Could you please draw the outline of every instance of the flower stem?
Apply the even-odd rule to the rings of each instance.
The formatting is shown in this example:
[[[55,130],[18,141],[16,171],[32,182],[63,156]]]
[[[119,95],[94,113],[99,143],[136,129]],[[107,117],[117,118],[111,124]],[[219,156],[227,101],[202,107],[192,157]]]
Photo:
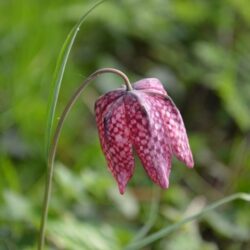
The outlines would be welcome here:
[[[70,111],[74,104],[77,100],[88,84],[102,74],[107,73],[112,73],[116,74],[121,77],[122,77],[127,87],[127,90],[132,90],[132,87],[128,78],[124,73],[116,69],[112,68],[104,68],[96,71],[89,76],[78,88],[73,95],[65,107],[59,119],[54,135],[52,139],[52,143],[49,151],[48,160],[47,178],[46,183],[44,197],[43,207],[40,228],[40,232],[38,246],[38,250],[42,250],[44,246],[45,234],[45,230],[48,213],[50,197],[51,196],[52,182],[54,170],[54,161],[57,147],[61,131],[65,120]]]
[[[45,136],[45,142],[46,158],[48,158],[49,151],[51,139],[52,137],[52,130],[54,119],[56,108],[62,81],[69,56],[77,35],[80,29],[84,22],[91,13],[92,12],[100,5],[106,1],[107,0],[99,0],[94,3],[85,13],[71,30],[67,36],[66,39],[63,44],[57,59],[56,66],[53,76],[52,81],[52,85],[54,89],[51,93],[51,94],[48,105],[49,109],[47,122],[47,126]]]
[[[246,193],[238,193],[231,195],[224,198],[209,205],[201,211],[176,223],[162,229],[157,232],[150,235],[136,242],[133,242],[126,247],[125,250],[130,250],[141,249],[145,246],[151,243],[164,237],[174,231],[178,229],[183,225],[194,220],[198,219],[205,214],[229,202],[231,202],[237,199],[245,200],[246,201],[250,201],[250,194]]]

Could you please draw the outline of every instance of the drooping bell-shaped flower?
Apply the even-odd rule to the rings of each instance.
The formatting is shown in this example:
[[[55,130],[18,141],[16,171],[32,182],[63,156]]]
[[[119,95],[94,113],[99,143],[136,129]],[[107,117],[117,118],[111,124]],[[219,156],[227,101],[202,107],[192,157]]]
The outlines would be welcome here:
[[[121,194],[125,193],[125,187],[133,174],[134,168],[134,161],[133,150],[137,153],[145,170],[150,178],[157,184],[163,188],[168,188],[172,157],[174,155],[188,167],[192,168],[194,164],[184,124],[180,113],[158,79],[154,78],[147,78],[134,83],[133,89],[129,91],[124,88],[121,88],[107,93],[99,98],[96,102],[95,107],[96,119],[101,146],[108,164],[109,168],[116,180]]]

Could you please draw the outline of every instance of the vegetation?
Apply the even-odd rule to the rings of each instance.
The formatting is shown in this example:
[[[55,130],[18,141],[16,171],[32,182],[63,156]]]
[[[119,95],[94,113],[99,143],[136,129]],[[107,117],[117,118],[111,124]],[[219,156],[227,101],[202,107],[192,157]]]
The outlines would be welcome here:
[[[174,161],[170,181],[170,188],[165,191],[154,191],[153,185],[144,172],[138,160],[135,174],[124,195],[120,195],[115,182],[108,171],[99,143],[93,110],[95,100],[102,94],[119,86],[124,82],[116,76],[104,75],[93,82],[85,91],[67,118],[58,147],[52,196],[46,230],[46,249],[121,249],[128,245],[143,225],[149,221],[149,235],[201,211],[205,206],[226,196],[240,192],[250,193],[250,143],[249,139],[250,123],[250,62],[250,6],[247,0],[184,0],[167,1],[162,0],[112,1],[104,2],[90,14],[78,33],[67,64],[56,111],[56,118],[60,115],[71,95],[87,76],[102,67],[114,67],[126,72],[132,82],[147,77],[158,77],[164,84],[166,89],[181,111],[185,122],[195,160],[194,170],[186,169],[179,161]],[[69,32],[93,3],[89,0],[23,1],[3,0],[0,4],[0,189],[0,249],[18,249],[27,250],[36,249],[42,208],[46,169],[45,135],[47,120],[47,108],[52,87],[51,82],[60,50]],[[246,250],[250,248],[250,203],[240,200],[233,201],[205,214],[197,220],[181,226],[170,234],[147,245],[142,249],[171,249]]]

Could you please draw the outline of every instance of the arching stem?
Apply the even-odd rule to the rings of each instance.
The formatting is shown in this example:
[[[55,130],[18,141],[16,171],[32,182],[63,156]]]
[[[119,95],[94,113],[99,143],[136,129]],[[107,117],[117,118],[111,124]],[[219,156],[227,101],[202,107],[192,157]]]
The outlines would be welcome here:
[[[71,98],[67,104],[60,117],[53,137],[51,146],[49,152],[48,159],[47,180],[45,188],[43,207],[41,220],[39,240],[38,246],[38,250],[42,250],[44,246],[45,232],[46,223],[48,212],[52,186],[52,182],[54,169],[54,161],[57,147],[61,131],[65,120],[69,112],[73,106],[76,101],[89,83],[95,79],[100,75],[106,73],[113,73],[118,75],[123,78],[126,85],[127,91],[133,90],[128,77],[124,73],[116,69],[112,68],[104,68],[96,71],[87,78],[74,93]]]

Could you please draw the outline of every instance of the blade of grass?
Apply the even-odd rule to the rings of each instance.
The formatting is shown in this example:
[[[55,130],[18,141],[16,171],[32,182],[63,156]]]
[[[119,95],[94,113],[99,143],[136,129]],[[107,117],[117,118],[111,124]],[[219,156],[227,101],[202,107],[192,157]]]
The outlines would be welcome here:
[[[98,6],[106,0],[100,0],[95,3],[81,18],[78,23],[74,26],[68,35],[63,45],[58,58],[55,71],[53,76],[52,85],[53,90],[51,93],[48,108],[49,109],[48,114],[47,121],[47,125],[45,133],[45,147],[46,157],[48,160],[48,173],[44,199],[42,216],[41,221],[39,238],[38,245],[38,250],[42,250],[44,246],[45,232],[45,226],[47,218],[49,200],[50,198],[52,180],[53,172],[53,164],[54,166],[53,159],[51,163],[50,162],[49,155],[52,135],[53,125],[56,107],[60,90],[63,77],[65,69],[71,49],[74,43],[77,34],[81,26],[86,19],[89,14]]]
[[[162,229],[157,232],[150,235],[139,241],[135,242],[133,242],[126,247],[125,250],[130,250],[141,249],[145,246],[151,243],[164,237],[174,231],[178,229],[183,225],[187,223],[198,219],[205,214],[225,204],[233,201],[237,199],[248,201],[250,201],[250,194],[246,193],[238,193],[231,195],[224,198],[209,205],[201,211],[176,223]]]
[[[112,73],[117,75],[123,78],[124,82],[127,87],[127,90],[132,90],[132,87],[128,78],[124,73],[116,69],[110,68],[104,68],[96,71],[87,78],[80,86],[73,95],[65,107],[60,117],[56,127],[55,132],[53,136],[51,146],[49,149],[48,157],[48,161],[47,178],[45,187],[43,207],[41,219],[40,232],[38,246],[38,250],[42,250],[44,245],[45,234],[45,230],[48,212],[52,186],[52,182],[54,170],[54,161],[58,143],[61,131],[66,118],[71,109],[87,85],[93,80],[100,75],[106,73]]]
[[[160,189],[158,186],[154,186],[153,191],[151,205],[148,219],[144,226],[141,228],[135,236],[130,243],[131,244],[138,241],[147,235],[147,234],[151,228],[154,224],[157,217],[159,207],[160,197],[161,190]]]
[[[95,3],[81,18],[78,23],[74,26],[68,35],[61,49],[57,60],[56,67],[56,68],[53,75],[52,84],[53,91],[51,91],[51,93],[49,101],[48,110],[47,125],[45,133],[45,144],[46,160],[48,157],[49,149],[51,141],[55,112],[58,99],[61,87],[61,85],[65,69],[69,56],[71,50],[78,32],[79,32],[81,26],[84,22],[89,14],[98,6],[107,0],[100,0]]]

